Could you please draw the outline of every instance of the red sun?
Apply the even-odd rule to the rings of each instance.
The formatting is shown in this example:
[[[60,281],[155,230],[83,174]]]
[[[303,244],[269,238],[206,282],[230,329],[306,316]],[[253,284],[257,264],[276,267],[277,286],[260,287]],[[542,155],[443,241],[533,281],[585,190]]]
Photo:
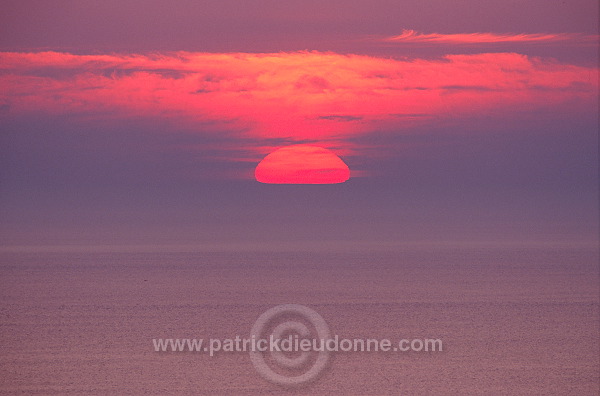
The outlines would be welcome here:
[[[255,174],[256,180],[262,183],[277,184],[329,184],[342,183],[350,178],[350,171],[348,167],[339,157],[329,150],[319,147],[307,145],[297,145],[278,149],[265,157],[257,166],[255,170]]]

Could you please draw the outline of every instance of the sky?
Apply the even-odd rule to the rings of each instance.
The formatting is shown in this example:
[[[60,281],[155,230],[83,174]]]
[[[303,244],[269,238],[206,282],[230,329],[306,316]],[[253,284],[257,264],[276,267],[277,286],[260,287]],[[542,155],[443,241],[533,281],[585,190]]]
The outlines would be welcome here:
[[[0,6],[0,244],[9,245],[165,244],[223,246],[278,246],[338,243],[392,244],[410,242],[592,242],[598,239],[598,3],[586,0],[562,1],[394,1],[390,0],[274,1],[60,1],[6,0]],[[351,169],[348,182],[328,185],[268,185],[254,179],[255,166],[272,151],[293,145],[318,146],[337,154]]]

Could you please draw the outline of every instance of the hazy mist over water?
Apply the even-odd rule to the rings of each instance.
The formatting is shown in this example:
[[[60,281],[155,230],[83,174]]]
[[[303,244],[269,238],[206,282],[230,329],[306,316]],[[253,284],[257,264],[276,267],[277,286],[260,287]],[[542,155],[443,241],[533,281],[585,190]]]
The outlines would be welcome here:
[[[599,388],[598,329],[599,318],[598,253],[596,247],[541,246],[443,246],[439,245],[321,252],[301,251],[119,251],[4,251],[0,257],[0,350],[0,392],[38,394],[243,394],[379,395],[386,394],[542,394],[579,395],[596,394]],[[344,337],[401,338],[441,338],[445,345],[442,353],[336,353],[324,375],[304,389],[285,390],[260,378],[246,353],[217,354],[214,358],[202,353],[154,352],[152,338],[230,338],[248,335],[255,320],[263,311],[282,303],[304,304],[316,310],[327,322],[333,333]]]

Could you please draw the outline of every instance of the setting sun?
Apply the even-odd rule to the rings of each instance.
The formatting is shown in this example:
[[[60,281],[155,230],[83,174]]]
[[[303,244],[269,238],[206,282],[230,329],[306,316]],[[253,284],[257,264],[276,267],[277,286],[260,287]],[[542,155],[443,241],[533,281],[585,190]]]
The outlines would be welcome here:
[[[350,173],[348,166],[336,155],[329,150],[319,147],[307,145],[297,145],[279,149],[266,156],[257,166],[255,172],[256,180],[262,183],[277,184],[331,184],[342,183],[349,179]]]

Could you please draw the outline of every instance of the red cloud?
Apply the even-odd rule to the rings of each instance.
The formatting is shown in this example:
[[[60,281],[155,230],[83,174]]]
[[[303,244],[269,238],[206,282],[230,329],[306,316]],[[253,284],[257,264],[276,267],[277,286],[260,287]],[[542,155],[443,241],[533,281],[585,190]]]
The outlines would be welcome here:
[[[564,33],[548,34],[511,34],[477,33],[443,34],[436,33],[426,34],[417,32],[413,30],[403,30],[402,34],[386,38],[385,41],[393,42],[412,43],[428,43],[451,44],[482,44],[505,43],[527,43],[560,42],[565,41],[597,44],[599,37],[596,35],[585,35]]]
[[[365,56],[312,52],[264,54],[234,53],[226,54],[186,53],[143,55],[80,55],[52,52],[36,53],[0,53],[0,106],[12,115],[40,112],[92,118],[161,117],[187,129],[197,129],[211,122],[210,132],[234,131],[250,139],[280,138],[299,142],[309,140],[325,146],[332,142],[341,143],[345,137],[392,129],[398,132],[417,123],[489,113],[500,115],[516,110],[546,108],[564,112],[592,106],[597,96],[597,69],[556,63],[512,53],[499,53],[468,55],[449,55],[437,60],[413,59],[409,60],[387,59]]]

